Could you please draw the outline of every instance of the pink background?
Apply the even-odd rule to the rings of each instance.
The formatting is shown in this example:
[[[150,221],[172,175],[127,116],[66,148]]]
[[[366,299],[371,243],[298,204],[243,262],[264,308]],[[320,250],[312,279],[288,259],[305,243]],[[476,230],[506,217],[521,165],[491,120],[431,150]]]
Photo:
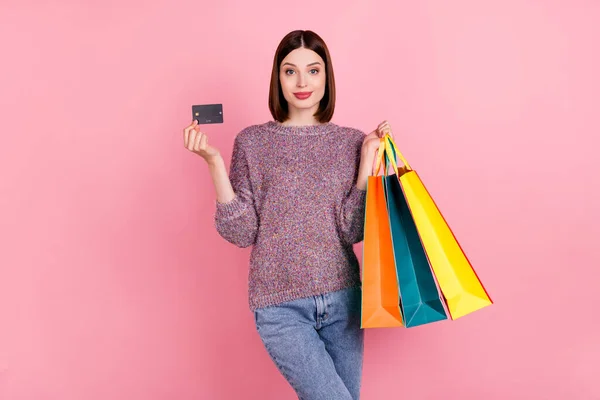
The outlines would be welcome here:
[[[205,128],[228,162],[234,137],[245,126],[268,121],[267,96],[271,59],[279,41],[290,29],[313,29],[323,36],[332,51],[339,95],[334,122],[369,131],[388,118],[401,149],[423,178],[497,304],[462,319],[409,329],[367,331],[363,399],[600,399],[597,375],[600,352],[598,317],[600,182],[598,171],[600,67],[600,3],[596,1],[367,1],[293,2],[267,1],[167,1],[41,2],[4,0],[0,6],[0,101],[2,137],[0,151],[0,400],[294,399],[294,394],[268,357],[256,333],[246,300],[248,249],[238,249],[222,240],[213,228],[214,194],[204,161],[182,148],[182,128],[191,121],[190,104],[223,102],[226,123]]]

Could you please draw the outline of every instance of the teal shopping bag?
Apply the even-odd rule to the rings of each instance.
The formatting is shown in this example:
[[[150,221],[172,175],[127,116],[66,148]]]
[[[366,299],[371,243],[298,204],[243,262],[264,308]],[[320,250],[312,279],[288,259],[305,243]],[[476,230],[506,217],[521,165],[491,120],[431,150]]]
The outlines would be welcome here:
[[[415,223],[411,215],[408,204],[402,190],[397,173],[386,176],[384,182],[387,206],[390,225],[400,298],[400,303],[402,314],[406,327],[412,327],[447,319],[448,318],[438,286],[419,236]]]

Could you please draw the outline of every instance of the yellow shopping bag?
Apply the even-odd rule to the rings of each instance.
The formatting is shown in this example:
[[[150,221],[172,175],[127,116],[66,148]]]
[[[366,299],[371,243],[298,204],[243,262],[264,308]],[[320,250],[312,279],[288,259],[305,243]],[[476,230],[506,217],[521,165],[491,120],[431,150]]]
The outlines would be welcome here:
[[[399,180],[426,253],[433,271],[446,302],[452,319],[456,319],[492,304],[492,301],[446,221],[418,175],[410,166],[398,149],[390,136],[386,135],[385,140],[386,154],[397,171],[396,154],[403,161],[406,172],[400,175]]]

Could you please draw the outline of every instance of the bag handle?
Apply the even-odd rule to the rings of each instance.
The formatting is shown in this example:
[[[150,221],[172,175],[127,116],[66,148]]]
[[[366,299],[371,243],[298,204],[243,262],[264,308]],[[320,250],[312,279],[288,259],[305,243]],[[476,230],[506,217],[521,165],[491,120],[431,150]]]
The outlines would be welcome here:
[[[385,143],[385,150],[386,160],[390,160],[395,172],[398,176],[397,156],[399,156],[405,167],[407,171],[412,170],[408,162],[402,154],[398,149],[392,138],[388,133],[382,139]],[[393,155],[393,157],[387,157]]]
[[[381,165],[383,161],[383,157],[386,156],[385,145],[383,138],[381,138],[380,141],[379,148],[377,151],[376,167],[374,168],[372,172],[372,176],[378,176],[380,171]],[[387,170],[387,164],[384,168],[384,175]]]
[[[377,153],[376,167],[374,169],[372,175],[376,177],[379,173],[382,162],[384,165],[384,175],[387,171],[388,165],[391,164],[397,176],[399,176],[399,169],[397,163],[397,157],[399,157],[404,165],[406,172],[413,170],[406,159],[398,149],[390,134],[386,134],[384,137],[380,138],[380,144]]]

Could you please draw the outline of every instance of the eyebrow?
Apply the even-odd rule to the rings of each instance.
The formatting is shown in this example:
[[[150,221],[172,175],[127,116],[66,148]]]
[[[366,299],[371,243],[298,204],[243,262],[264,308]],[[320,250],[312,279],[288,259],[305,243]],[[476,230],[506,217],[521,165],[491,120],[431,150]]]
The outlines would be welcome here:
[[[314,62],[309,64],[306,66],[321,65],[321,63],[319,62]],[[288,62],[287,62],[282,65],[289,65],[294,67],[298,67],[296,65]]]

